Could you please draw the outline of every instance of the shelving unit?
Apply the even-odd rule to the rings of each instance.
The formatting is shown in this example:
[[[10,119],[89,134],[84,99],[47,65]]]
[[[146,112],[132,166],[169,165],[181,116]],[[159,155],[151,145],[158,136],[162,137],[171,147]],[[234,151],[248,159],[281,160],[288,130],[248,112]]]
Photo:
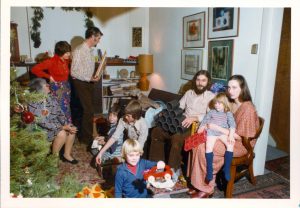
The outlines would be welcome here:
[[[107,81],[109,80],[104,80],[102,76],[101,77],[100,81],[94,84],[95,85],[94,100],[94,104],[95,114],[101,114],[106,113],[103,108],[107,106],[102,104],[107,103],[105,104],[110,104],[113,98],[127,98],[134,97],[131,95],[124,94],[120,95],[104,95],[103,90],[104,87],[112,86],[114,85],[118,85],[127,81],[138,80],[140,79],[138,78],[133,78],[121,79],[114,78],[110,80],[115,80],[112,82]],[[133,66],[133,67],[137,66],[137,63],[126,63],[122,62],[121,63],[122,59],[118,59],[116,63],[115,59],[109,58],[106,63],[106,67],[119,66]],[[11,65],[13,65],[17,67],[26,67],[26,69],[29,79],[31,79],[30,69],[37,63],[29,63],[11,62]],[[97,68],[99,63],[95,63],[95,68]],[[109,99],[106,102],[105,99]]]
[[[125,93],[121,94],[114,94],[116,95],[110,94],[110,93],[108,89],[112,86],[116,86],[128,83],[133,83],[137,84],[139,78],[113,78],[109,80],[104,80],[102,75],[101,78],[99,82],[94,84],[96,84],[95,89],[95,99],[94,101],[96,112],[94,113],[99,114],[106,114],[112,102],[113,98],[130,98],[135,96],[130,94],[129,94],[125,90]],[[106,65],[106,67],[117,66],[137,66],[137,63],[128,63],[120,62],[123,60],[119,58],[118,62],[114,61],[110,61],[113,59],[108,59]],[[98,67],[97,63],[95,67]],[[109,93],[105,93],[106,90]],[[107,88],[107,90],[104,89]]]

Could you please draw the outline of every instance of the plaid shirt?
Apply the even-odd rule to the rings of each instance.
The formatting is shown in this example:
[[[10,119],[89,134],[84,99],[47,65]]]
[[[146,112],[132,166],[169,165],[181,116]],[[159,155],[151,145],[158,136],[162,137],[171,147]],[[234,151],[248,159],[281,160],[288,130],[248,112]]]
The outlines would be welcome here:
[[[82,81],[90,81],[92,77],[95,70],[95,65],[94,56],[92,51],[94,51],[84,42],[76,48],[73,52],[72,54],[73,56],[71,68],[71,75],[72,77]]]

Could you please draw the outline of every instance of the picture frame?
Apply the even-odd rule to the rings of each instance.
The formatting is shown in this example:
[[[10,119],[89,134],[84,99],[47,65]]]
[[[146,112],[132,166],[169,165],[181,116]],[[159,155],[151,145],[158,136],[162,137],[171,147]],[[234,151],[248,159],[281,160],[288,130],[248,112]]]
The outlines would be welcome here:
[[[240,9],[236,7],[214,7],[208,9],[208,39],[220,38],[229,37],[234,37],[238,36],[239,30],[239,11]]]
[[[203,49],[182,49],[181,54],[181,77],[182,79],[191,80],[193,77],[197,72],[198,71],[202,69],[203,55]]]
[[[208,70],[211,76],[212,80],[213,83],[217,82],[227,86],[227,83],[232,73],[233,55],[234,39],[230,39],[228,40],[209,41],[208,46]]]
[[[202,12],[183,17],[183,48],[204,48],[205,46],[205,12]]]
[[[132,47],[142,47],[142,27],[133,27],[132,30]]]

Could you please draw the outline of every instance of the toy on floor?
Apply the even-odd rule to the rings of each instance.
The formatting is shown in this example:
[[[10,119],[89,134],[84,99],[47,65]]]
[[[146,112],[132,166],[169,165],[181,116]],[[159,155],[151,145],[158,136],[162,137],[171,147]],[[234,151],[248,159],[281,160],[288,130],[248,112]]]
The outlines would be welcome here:
[[[173,172],[170,167],[171,166],[165,165],[166,164],[162,161],[160,161],[156,164],[158,165],[153,167],[152,168],[144,173],[144,179],[151,185],[156,188],[172,188],[175,184],[176,183],[172,180]]]
[[[113,198],[114,189],[113,187],[108,190],[103,190],[101,186],[97,184],[94,184],[91,188],[87,186],[84,187],[81,192],[78,192],[75,197],[76,198]]]

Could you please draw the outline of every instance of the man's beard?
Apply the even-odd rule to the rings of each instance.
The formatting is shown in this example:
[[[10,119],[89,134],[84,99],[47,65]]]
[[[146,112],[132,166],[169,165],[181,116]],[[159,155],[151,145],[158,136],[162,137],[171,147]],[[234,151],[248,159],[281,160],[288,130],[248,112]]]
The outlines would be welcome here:
[[[203,87],[202,89],[198,89],[198,88],[197,86],[194,90],[197,95],[200,95],[204,93],[208,88],[207,86]]]

